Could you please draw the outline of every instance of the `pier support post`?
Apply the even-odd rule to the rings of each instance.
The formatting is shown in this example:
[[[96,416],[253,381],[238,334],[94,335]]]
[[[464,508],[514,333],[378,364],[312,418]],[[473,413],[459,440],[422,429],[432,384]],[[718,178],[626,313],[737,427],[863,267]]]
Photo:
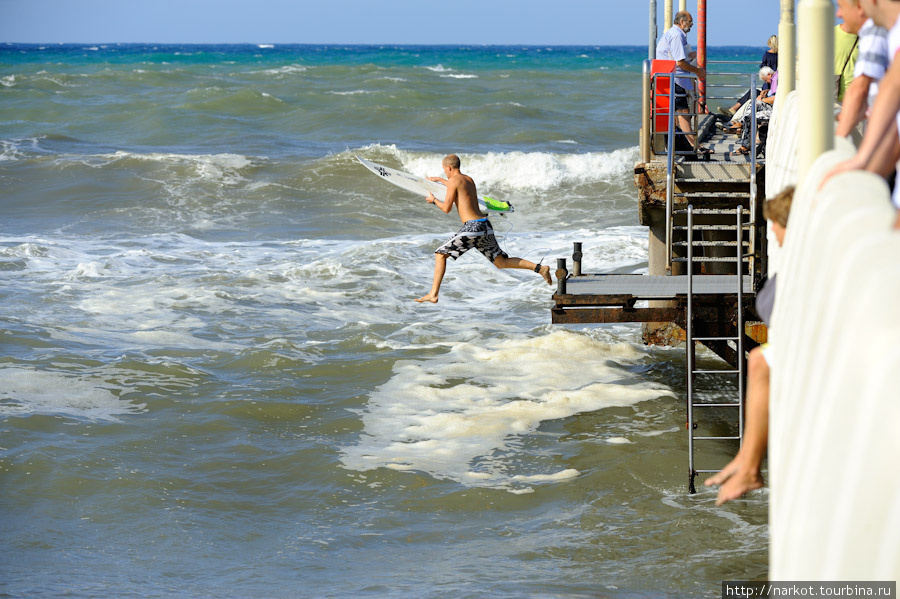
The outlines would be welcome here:
[[[794,9],[795,0],[781,0],[781,15],[778,30],[779,71],[778,92],[775,104],[780,105],[790,92],[796,89],[796,31]]]
[[[555,273],[557,280],[557,295],[566,295],[566,281],[568,274],[566,266],[566,258],[557,258],[557,269]]]
[[[657,21],[657,4],[656,0],[650,0],[649,5],[649,34],[648,57],[649,61],[655,59],[655,49],[658,32]]]
[[[803,181],[809,168],[819,155],[832,149],[834,144],[834,28],[835,9],[832,0],[801,0],[798,6],[798,46],[804,50],[799,57],[802,76],[799,81],[799,104],[805,108],[800,112],[798,138],[803,140],[798,152],[798,181]]]
[[[582,260],[582,242],[573,242],[574,246],[572,260],[573,258],[573,276],[581,276],[582,272],[581,266]]]
[[[673,26],[673,0],[665,0],[664,11],[664,31],[666,31]]]

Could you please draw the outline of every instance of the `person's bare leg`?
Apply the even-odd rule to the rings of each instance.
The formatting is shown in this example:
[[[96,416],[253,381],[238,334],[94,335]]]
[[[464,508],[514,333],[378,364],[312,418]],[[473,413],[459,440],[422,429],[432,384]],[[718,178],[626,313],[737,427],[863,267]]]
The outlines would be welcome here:
[[[535,270],[536,264],[532,262],[516,257],[505,258],[499,255],[494,261],[494,265],[500,269],[510,268],[521,269]],[[552,279],[550,273],[550,267],[547,265],[542,265],[537,271],[544,279],[548,285],[552,285]]]
[[[761,464],[767,447],[769,402],[769,367],[759,347],[751,351],[748,361],[747,405],[746,424],[743,444],[736,457],[719,473],[705,481],[705,486],[720,485],[716,505],[721,505],[725,502],[739,498],[748,492],[763,487],[764,481],[760,473]]]
[[[691,123],[690,118],[679,113],[676,113],[681,131],[686,133],[692,131]],[[684,136],[693,148],[695,144],[695,135],[689,134]]]
[[[420,303],[425,302],[437,303],[439,291],[445,271],[446,271],[447,255],[445,254],[435,253],[435,264],[433,285],[430,293],[415,300],[415,301]]]

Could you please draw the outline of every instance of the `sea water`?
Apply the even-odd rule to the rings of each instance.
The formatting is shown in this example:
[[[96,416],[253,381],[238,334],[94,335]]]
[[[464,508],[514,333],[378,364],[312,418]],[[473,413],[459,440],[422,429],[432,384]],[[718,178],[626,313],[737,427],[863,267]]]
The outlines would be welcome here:
[[[482,193],[513,202],[516,213],[493,221],[506,252],[551,266],[583,241],[585,272],[641,273],[647,267],[647,230],[639,225],[634,184],[643,48],[522,47],[5,45],[0,54],[0,596],[105,598],[482,597],[719,597],[721,582],[767,576],[766,492],[716,509],[713,492],[687,493],[684,348],[646,347],[638,325],[562,326],[550,324],[551,289],[533,272],[495,269],[475,251],[449,264],[438,305],[414,303],[431,285],[434,249],[458,227],[458,221],[364,170],[355,155],[421,175],[440,175],[440,158],[454,151]],[[705,456],[720,468],[736,449],[723,443]],[[753,60],[763,49],[719,49],[719,55]],[[736,384],[710,385],[710,396],[734,397]]]

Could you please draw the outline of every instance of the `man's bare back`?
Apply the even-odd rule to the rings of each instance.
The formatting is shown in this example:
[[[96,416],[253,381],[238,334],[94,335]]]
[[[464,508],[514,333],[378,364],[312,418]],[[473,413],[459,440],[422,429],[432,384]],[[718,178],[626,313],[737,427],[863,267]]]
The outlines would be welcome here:
[[[447,188],[445,199],[441,202],[430,193],[425,199],[429,203],[437,206],[445,213],[449,213],[455,204],[464,227],[457,234],[435,252],[435,271],[431,292],[415,300],[420,303],[426,302],[437,303],[439,291],[446,267],[448,256],[452,256],[454,260],[474,246],[498,268],[528,269],[538,273],[548,285],[552,283],[549,266],[532,263],[523,259],[509,256],[498,245],[486,215],[480,211],[477,196],[477,190],[473,179],[459,170],[460,162],[457,155],[447,155],[441,163],[447,179],[430,176],[430,180],[443,182]]]
[[[448,214],[452,209],[453,204],[456,204],[459,215],[462,222],[484,218],[486,215],[480,211],[477,198],[477,190],[473,178],[464,174],[457,168],[451,168],[444,164],[444,169],[447,179],[436,177],[430,177],[429,180],[442,182],[448,187],[443,204],[438,206]],[[435,203],[433,198],[431,203]]]

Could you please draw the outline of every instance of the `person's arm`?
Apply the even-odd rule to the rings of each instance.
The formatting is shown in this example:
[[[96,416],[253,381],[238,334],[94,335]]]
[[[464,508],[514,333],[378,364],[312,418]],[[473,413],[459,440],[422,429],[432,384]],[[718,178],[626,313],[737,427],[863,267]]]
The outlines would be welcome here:
[[[836,165],[825,175],[819,187],[821,189],[830,178],[840,173],[852,170],[867,169],[872,157],[883,143],[886,137],[896,132],[895,118],[900,108],[900,60],[895,60],[891,65],[879,85],[879,92],[876,98],[867,126],[865,135],[856,154],[851,158]]]
[[[704,68],[690,64],[687,60],[683,59],[678,61],[677,62],[678,67],[685,71],[695,73],[700,77],[704,77],[706,72]]]
[[[451,185],[447,180],[447,189],[444,201],[442,202],[436,199],[434,195],[431,193],[426,197],[426,201],[437,206],[439,208],[445,213],[449,213],[452,209],[453,205],[457,200],[458,196],[458,189],[456,185]],[[431,180],[439,180],[446,181],[439,178],[431,178]]]
[[[882,143],[873,155],[866,168],[867,171],[874,173],[886,178],[894,173],[896,164],[900,156],[900,137],[896,128],[893,128],[891,132],[884,138]]]
[[[835,134],[842,137],[848,136],[854,127],[863,120],[868,104],[868,95],[870,86],[874,79],[866,75],[861,75],[854,78],[852,82],[845,92],[843,103]]]

